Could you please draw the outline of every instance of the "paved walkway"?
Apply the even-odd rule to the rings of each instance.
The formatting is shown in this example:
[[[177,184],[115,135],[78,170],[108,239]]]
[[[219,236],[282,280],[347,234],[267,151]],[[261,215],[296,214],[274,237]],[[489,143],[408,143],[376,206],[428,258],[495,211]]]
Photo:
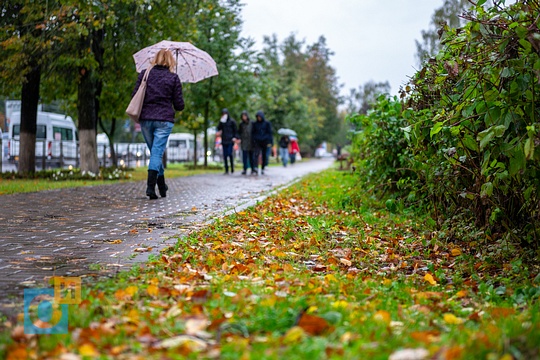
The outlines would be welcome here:
[[[243,176],[238,173],[226,176],[221,174],[201,175],[168,180],[169,190],[167,197],[151,201],[144,195],[145,183],[138,182],[97,186],[0,196],[1,209],[0,218],[0,311],[11,312],[9,307],[22,301],[22,289],[26,287],[48,287],[48,279],[52,276],[97,276],[108,275],[134,263],[146,260],[150,254],[158,254],[161,249],[176,242],[176,238],[231,209],[253,205],[270,191],[290,183],[299,177],[328,168],[333,162],[329,160],[313,160],[286,167],[269,167],[264,176]]]

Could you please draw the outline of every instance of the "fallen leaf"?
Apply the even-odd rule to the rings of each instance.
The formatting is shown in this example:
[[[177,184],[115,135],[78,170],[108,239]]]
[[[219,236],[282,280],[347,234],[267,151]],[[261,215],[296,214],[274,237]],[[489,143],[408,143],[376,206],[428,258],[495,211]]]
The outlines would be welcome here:
[[[382,322],[388,325],[390,324],[391,320],[391,316],[389,312],[382,310],[378,310],[373,316],[374,320]]]
[[[140,247],[133,250],[136,252],[147,252],[151,250],[151,248],[148,248]]]
[[[195,352],[202,351],[206,350],[208,348],[208,344],[204,341],[193,336],[185,335],[182,335],[174,337],[162,341],[155,347],[160,348],[167,349],[181,347],[187,347],[191,351]]]
[[[294,326],[286,332],[283,338],[283,340],[286,344],[290,344],[297,343],[304,339],[306,337],[306,333],[302,327],[298,326]]]
[[[138,287],[133,285],[126,288],[125,291],[128,295],[132,297],[134,295],[138,292]]]
[[[343,258],[341,258],[340,261],[340,263],[348,267],[351,267],[352,266],[352,262],[350,260]]]
[[[319,335],[326,331],[330,327],[328,323],[324,318],[313,315],[307,314],[308,313],[303,313],[300,318],[297,325],[301,328],[307,333],[311,335]]]
[[[158,287],[155,285],[152,284],[147,287],[147,291],[148,295],[153,296],[157,296],[159,293],[159,287]]]
[[[443,317],[444,321],[448,324],[454,325],[458,325],[463,323],[465,321],[461,318],[459,318],[454,315],[450,313],[447,313],[443,315]]]
[[[461,290],[457,292],[456,295],[457,298],[463,298],[467,296],[468,295],[468,291],[464,290]]]
[[[434,278],[430,273],[426,273],[426,276],[425,274],[424,279],[432,285],[437,285],[437,283]]]
[[[389,360],[421,360],[428,359],[429,355],[429,351],[425,349],[421,348],[416,348],[418,349],[404,349],[396,351],[390,355]]]
[[[86,343],[82,345],[81,345],[78,350],[79,350],[79,354],[84,357],[86,356],[91,357],[95,357],[99,355],[94,345],[90,343]]]
[[[490,312],[493,317],[498,319],[499,318],[509,317],[511,315],[515,314],[515,310],[511,308],[494,308],[490,310]]]
[[[410,336],[415,340],[418,341],[423,342],[427,344],[430,344],[439,340],[440,336],[440,332],[435,330],[429,330],[427,331],[419,331],[411,332]]]
[[[455,257],[461,255],[462,253],[462,252],[459,248],[455,248],[451,250],[451,255]]]

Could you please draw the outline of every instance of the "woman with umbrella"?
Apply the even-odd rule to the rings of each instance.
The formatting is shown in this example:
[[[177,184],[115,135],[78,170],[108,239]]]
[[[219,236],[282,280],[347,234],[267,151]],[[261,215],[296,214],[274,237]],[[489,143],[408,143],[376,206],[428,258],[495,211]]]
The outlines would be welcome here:
[[[140,115],[141,132],[150,151],[150,160],[148,168],[148,173],[146,195],[151,199],[158,199],[155,189],[157,183],[161,197],[165,197],[168,189],[164,176],[163,155],[166,148],[168,139],[174,124],[175,111],[182,111],[184,107],[184,101],[182,91],[182,85],[176,71],[176,63],[171,51],[162,49],[157,52],[152,63],[153,67],[140,72],[132,97],[137,92],[146,71],[150,71],[147,81],[146,92]]]

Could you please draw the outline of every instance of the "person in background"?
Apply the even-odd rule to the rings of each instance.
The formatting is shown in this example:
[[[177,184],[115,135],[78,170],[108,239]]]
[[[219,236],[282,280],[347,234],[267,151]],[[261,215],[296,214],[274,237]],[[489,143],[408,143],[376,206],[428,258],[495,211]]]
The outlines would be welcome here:
[[[284,135],[280,138],[279,143],[279,155],[281,158],[283,166],[286,167],[289,159],[289,150],[290,140],[288,136]]]
[[[233,147],[234,143],[238,137],[237,132],[237,126],[236,122],[230,115],[228,109],[222,109],[222,116],[219,124],[217,128],[218,135],[221,136],[222,142],[223,156],[225,167],[225,174],[229,174],[228,158],[230,159],[231,173],[234,173],[234,166]]]
[[[300,152],[298,142],[296,137],[291,137],[290,140],[289,153],[291,165],[295,163],[296,161],[296,154]]]
[[[251,175],[255,175],[257,172],[256,167],[256,163],[253,157],[252,127],[253,123],[250,119],[247,111],[243,111],[241,115],[241,121],[239,127],[239,135],[241,142],[243,169],[242,175],[246,175],[248,167],[251,167]]]
[[[182,91],[182,85],[178,76],[174,73],[176,65],[173,55],[169,50],[161,49],[156,55],[152,62],[153,66],[150,71],[147,81],[147,86],[140,117],[141,132],[150,151],[150,159],[148,167],[147,185],[146,194],[150,199],[158,199],[155,189],[157,183],[161,197],[165,197],[168,187],[165,182],[163,160],[163,155],[167,146],[168,138],[172,130],[174,123],[175,111],[182,111],[185,106]],[[139,74],[132,96],[137,92],[146,71],[146,69]]]
[[[252,139],[254,147],[254,155],[253,159],[256,165],[254,166],[258,167],[258,160],[260,155],[262,155],[261,174],[264,174],[264,168],[268,162],[267,155],[267,151],[268,147],[272,142],[273,137],[271,124],[266,120],[262,111],[258,111],[256,115],[256,120],[252,126]]]

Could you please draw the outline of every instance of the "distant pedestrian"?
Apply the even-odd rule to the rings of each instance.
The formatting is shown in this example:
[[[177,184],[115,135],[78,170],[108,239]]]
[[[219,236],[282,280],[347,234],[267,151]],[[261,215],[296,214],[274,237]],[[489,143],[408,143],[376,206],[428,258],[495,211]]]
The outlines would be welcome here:
[[[289,159],[289,150],[290,140],[288,136],[284,135],[280,138],[279,143],[279,155],[281,158],[283,166],[286,167]]]
[[[228,109],[222,109],[222,116],[219,124],[217,128],[218,133],[221,137],[223,153],[223,157],[225,166],[225,174],[229,174],[228,158],[230,159],[231,173],[234,173],[234,162],[233,149],[234,143],[238,137],[237,132],[237,126],[236,122],[230,115]]]
[[[297,139],[295,137],[291,137],[290,139],[289,154],[291,165],[295,163],[297,155],[300,151]]]
[[[256,167],[258,167],[258,161],[260,155],[262,155],[261,174],[264,174],[264,168],[268,162],[267,155],[267,148],[272,142],[273,137],[271,124],[266,120],[262,111],[258,111],[256,115],[256,120],[252,126],[252,139],[254,147],[254,159],[256,161]]]
[[[185,107],[182,91],[182,85],[175,71],[176,63],[170,50],[161,49],[156,55],[152,62],[153,66],[150,71],[147,81],[147,86],[140,116],[141,132],[150,151],[150,159],[148,167],[148,171],[146,195],[151,199],[158,199],[155,189],[157,183],[161,197],[165,197],[168,187],[165,182],[163,161],[163,157],[167,144],[168,138],[172,130],[174,123],[175,111],[182,111]],[[147,70],[143,70],[139,75],[132,96],[136,93]]]
[[[243,170],[242,174],[245,175],[247,172],[248,167],[251,167],[251,174],[254,175],[257,173],[257,168],[256,163],[253,157],[254,153],[253,151],[252,132],[253,122],[251,121],[247,112],[243,111],[241,115],[241,121],[239,127],[239,135],[241,142],[242,156],[243,166]]]

